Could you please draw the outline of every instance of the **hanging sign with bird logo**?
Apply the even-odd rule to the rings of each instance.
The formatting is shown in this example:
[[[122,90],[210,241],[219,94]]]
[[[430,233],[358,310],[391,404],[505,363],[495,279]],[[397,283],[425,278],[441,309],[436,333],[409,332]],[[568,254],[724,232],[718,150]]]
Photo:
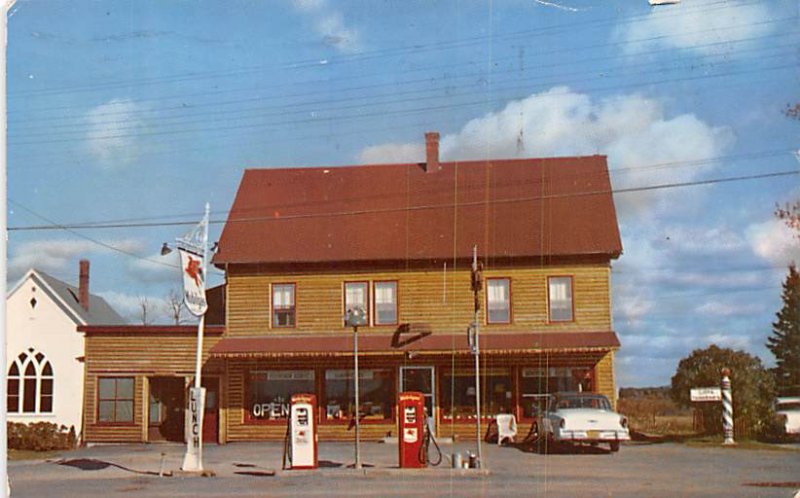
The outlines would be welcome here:
[[[196,316],[202,316],[206,311],[208,307],[205,292],[205,278],[203,257],[193,253],[183,248],[179,248],[184,288],[184,300],[188,310]]]

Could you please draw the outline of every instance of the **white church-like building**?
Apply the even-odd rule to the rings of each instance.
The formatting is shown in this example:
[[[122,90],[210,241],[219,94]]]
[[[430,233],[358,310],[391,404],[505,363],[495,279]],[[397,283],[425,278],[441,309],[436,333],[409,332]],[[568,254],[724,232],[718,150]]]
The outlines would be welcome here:
[[[82,325],[119,325],[125,323],[124,319],[112,309],[104,299],[89,292],[89,262],[81,259],[78,287],[66,283],[36,269],[29,270],[7,295],[7,416],[9,422],[49,422],[75,428],[76,434],[81,435],[83,417],[82,411],[84,392],[84,335],[76,329]]]

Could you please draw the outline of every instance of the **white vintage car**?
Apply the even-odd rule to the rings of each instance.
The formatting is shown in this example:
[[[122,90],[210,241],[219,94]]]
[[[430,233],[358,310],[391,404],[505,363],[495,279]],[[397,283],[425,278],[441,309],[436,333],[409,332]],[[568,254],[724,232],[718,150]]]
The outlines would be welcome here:
[[[551,395],[544,411],[539,412],[532,432],[537,434],[539,441],[553,443],[569,442],[596,445],[600,443],[608,443],[612,452],[619,451],[620,442],[631,440],[626,417],[613,411],[610,402],[605,396],[593,393],[573,392],[564,392]]]
[[[777,415],[781,417],[784,425],[784,430],[787,435],[792,436],[800,436],[800,397],[776,397],[775,410]]]

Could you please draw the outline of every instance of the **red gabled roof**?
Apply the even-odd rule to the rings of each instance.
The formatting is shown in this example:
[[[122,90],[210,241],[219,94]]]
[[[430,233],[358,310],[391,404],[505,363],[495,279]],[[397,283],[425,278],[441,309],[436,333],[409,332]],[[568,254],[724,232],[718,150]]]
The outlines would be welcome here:
[[[442,162],[440,170],[427,172],[417,163],[357,166],[246,170],[223,232],[214,263],[279,263],[357,261],[395,261],[470,258],[473,245],[478,245],[481,257],[505,258],[600,255],[617,258],[622,250],[605,156],[580,157],[456,162]]]

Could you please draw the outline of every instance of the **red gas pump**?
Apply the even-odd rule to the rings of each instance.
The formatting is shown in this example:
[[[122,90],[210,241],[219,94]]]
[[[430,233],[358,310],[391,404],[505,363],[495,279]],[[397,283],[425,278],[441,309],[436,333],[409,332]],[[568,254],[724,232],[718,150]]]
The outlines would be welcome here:
[[[312,394],[296,394],[291,397],[291,403],[289,423],[289,428],[287,432],[288,444],[289,468],[294,469],[313,469],[318,467],[317,438],[317,429],[314,416],[317,412],[316,397]]]
[[[399,468],[423,468],[427,466],[427,459],[421,458],[424,433],[425,416],[424,411],[424,395],[419,392],[400,392],[398,396],[397,408],[398,412]]]

